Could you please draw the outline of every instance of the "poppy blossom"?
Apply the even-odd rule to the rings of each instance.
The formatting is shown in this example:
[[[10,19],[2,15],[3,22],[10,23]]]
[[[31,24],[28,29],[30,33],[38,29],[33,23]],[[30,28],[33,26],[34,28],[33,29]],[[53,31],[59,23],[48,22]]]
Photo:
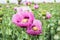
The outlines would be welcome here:
[[[32,12],[30,12],[26,11],[26,12],[17,13],[18,15],[22,15],[24,19],[23,18],[20,24],[22,26],[30,26],[32,23],[34,19],[34,16]],[[24,22],[25,22],[25,23],[24,24]]]
[[[30,6],[31,4],[31,2],[26,2],[26,5]]]
[[[34,36],[38,35],[42,33],[42,25],[41,21],[37,20],[34,20],[32,25],[31,26],[27,28],[27,33]]]
[[[38,9],[39,7],[38,3],[37,5],[36,3],[34,6],[35,9]]]
[[[48,11],[46,14],[46,18],[49,19],[51,18],[51,15]]]
[[[34,19],[34,16],[32,12],[19,12],[12,17],[12,21],[19,26],[25,28],[31,25]]]
[[[16,7],[17,11],[17,12],[26,11],[32,12],[32,10],[28,7],[30,6],[22,6],[20,7]]]

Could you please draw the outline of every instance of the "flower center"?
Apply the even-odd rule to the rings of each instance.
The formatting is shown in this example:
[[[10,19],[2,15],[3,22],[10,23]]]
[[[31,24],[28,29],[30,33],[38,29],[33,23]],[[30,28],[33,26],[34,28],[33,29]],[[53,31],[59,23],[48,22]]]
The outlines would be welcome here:
[[[24,23],[28,22],[28,19],[24,19],[23,18],[22,23]]]
[[[35,25],[32,29],[35,31],[39,30],[38,29]]]
[[[44,10],[41,12],[44,17],[46,14],[46,10]]]
[[[27,4],[30,5],[30,3]]]

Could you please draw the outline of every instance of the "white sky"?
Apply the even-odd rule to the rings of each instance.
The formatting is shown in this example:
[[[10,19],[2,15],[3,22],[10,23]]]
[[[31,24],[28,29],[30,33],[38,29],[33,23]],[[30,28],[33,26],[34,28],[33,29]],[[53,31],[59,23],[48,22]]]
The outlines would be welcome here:
[[[0,3],[6,4],[7,3],[6,0],[0,0]]]
[[[18,4],[18,1],[16,0],[9,0],[9,3],[14,3]]]
[[[32,1],[36,3],[41,2],[45,2],[43,1],[48,2],[54,2],[54,0],[25,0],[27,1],[33,2]],[[16,3],[17,5],[18,1],[16,0],[9,0],[10,3]],[[6,0],[0,0],[0,3],[4,3],[3,4],[7,3]],[[60,0],[56,0],[56,2],[60,2]],[[24,0],[22,0],[22,2],[26,1]]]
[[[60,0],[56,0],[56,2],[60,2]]]

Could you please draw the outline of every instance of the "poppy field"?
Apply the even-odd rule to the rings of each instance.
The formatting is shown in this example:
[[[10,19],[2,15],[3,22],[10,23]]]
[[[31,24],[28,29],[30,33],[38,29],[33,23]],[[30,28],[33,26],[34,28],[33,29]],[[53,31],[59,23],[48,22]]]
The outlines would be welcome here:
[[[13,15],[16,14],[17,11],[13,9],[15,8],[13,7],[19,7],[24,6],[26,5],[23,5],[19,4],[21,5],[11,4],[0,4],[0,40],[60,40],[60,4],[58,3],[42,3],[37,5],[40,6],[38,8],[34,8],[34,4],[28,5],[32,12],[33,15],[34,13],[34,17],[33,20],[34,18],[41,21],[42,27],[42,33],[38,35],[36,33],[36,36],[30,35],[28,35],[32,33],[31,32],[28,34],[27,35],[26,28],[22,28],[18,26],[12,22]],[[47,18],[45,18],[45,11],[50,13],[51,15],[50,19],[49,17]],[[39,22],[35,23],[38,24],[38,23]],[[35,27],[34,30],[36,30]],[[29,11],[29,10],[28,9],[28,11]],[[42,17],[42,15],[43,15],[43,16]],[[17,19],[17,16],[16,17]],[[32,19],[31,18],[31,20],[32,20]],[[23,25],[22,24],[22,26],[23,26]]]

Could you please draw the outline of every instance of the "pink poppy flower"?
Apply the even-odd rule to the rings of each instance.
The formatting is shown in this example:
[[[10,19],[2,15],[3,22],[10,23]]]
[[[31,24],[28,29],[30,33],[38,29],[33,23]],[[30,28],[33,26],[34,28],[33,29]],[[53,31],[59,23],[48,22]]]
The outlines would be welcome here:
[[[42,25],[41,21],[37,20],[34,20],[32,25],[31,26],[27,28],[27,33],[34,36],[38,35],[42,33]]]
[[[16,16],[13,16],[12,21],[19,26],[23,28],[25,28],[31,25],[34,19],[34,16],[32,12],[20,12],[14,15]],[[18,23],[15,22],[19,21],[18,22]]]
[[[46,14],[46,18],[49,19],[50,19],[52,15],[48,12]]]
[[[17,12],[19,12],[24,11],[22,12],[27,11],[32,12],[32,10],[28,7],[30,6],[20,6],[22,7],[17,7]]]
[[[39,7],[38,3],[37,5],[36,3],[34,6],[35,9],[38,9]]]
[[[26,2],[26,5],[30,6],[31,4],[31,2]]]
[[[28,22],[24,24],[23,22],[21,23],[20,23],[22,27],[22,25],[29,26],[31,25],[34,19],[34,16],[32,12],[31,12],[25,11],[27,12],[22,12],[17,14],[24,16],[23,17],[28,20]]]

